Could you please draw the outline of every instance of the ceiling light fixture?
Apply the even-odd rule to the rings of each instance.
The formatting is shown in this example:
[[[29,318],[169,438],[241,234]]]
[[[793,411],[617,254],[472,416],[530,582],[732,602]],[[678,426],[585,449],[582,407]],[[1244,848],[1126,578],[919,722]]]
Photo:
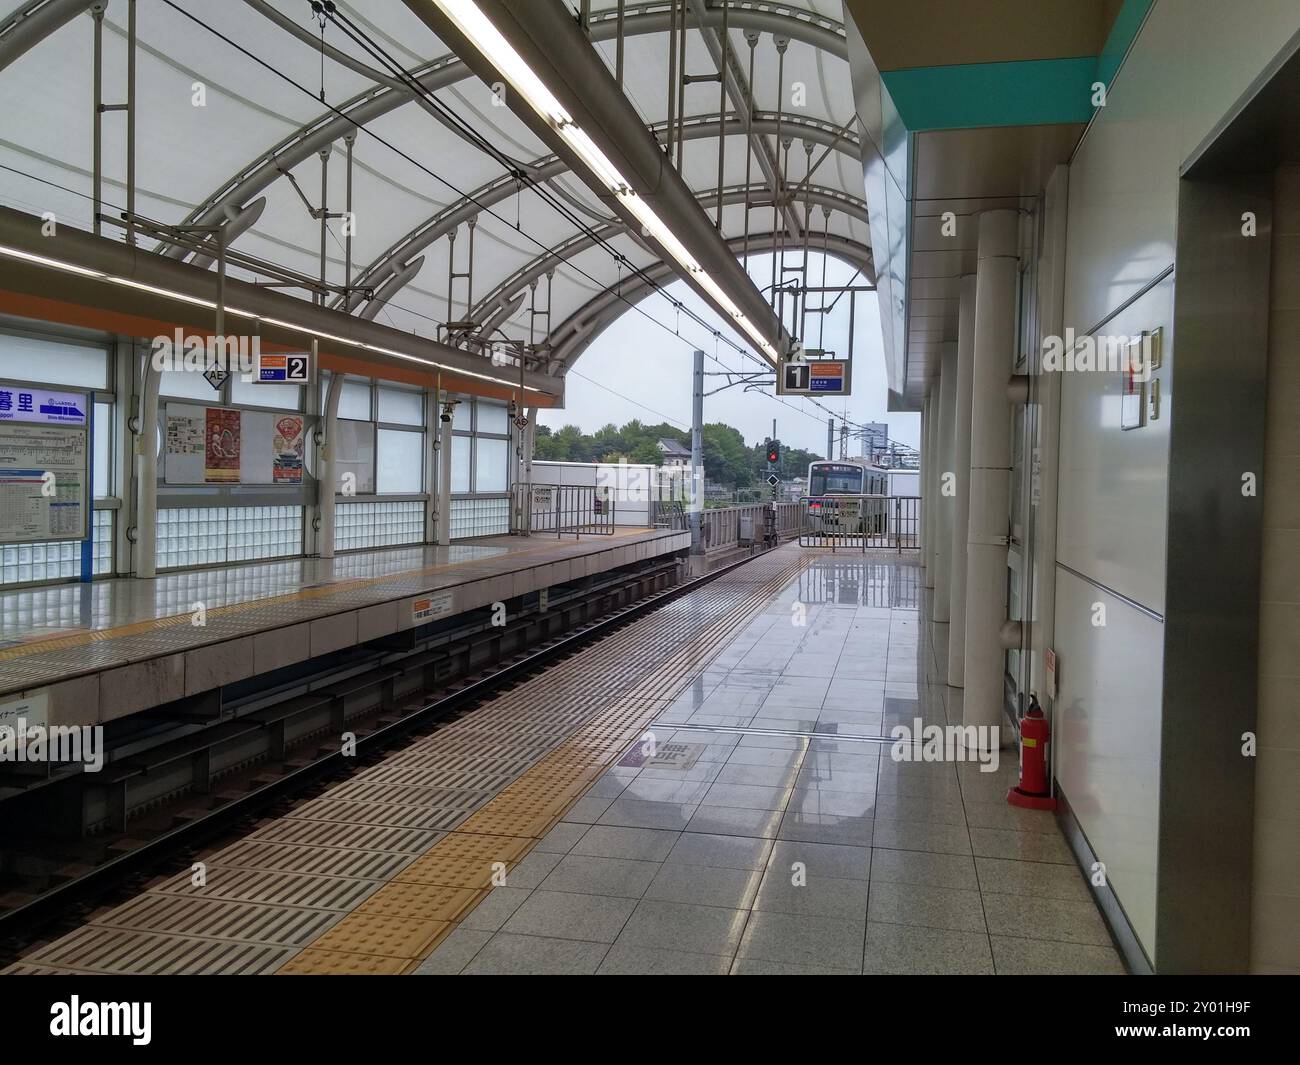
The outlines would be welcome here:
[[[693,257],[676,236],[581,128],[519,54],[472,0],[431,0],[547,124],[558,133],[589,170],[632,214],[641,224],[645,233],[656,241],[726,313],[764,355],[774,362],[779,359],[776,349]]]

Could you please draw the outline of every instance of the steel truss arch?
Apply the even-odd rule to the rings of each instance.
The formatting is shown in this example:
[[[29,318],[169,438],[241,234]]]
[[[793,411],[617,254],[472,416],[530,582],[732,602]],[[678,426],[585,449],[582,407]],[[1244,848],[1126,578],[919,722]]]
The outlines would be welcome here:
[[[517,190],[517,182],[512,175],[502,175],[475,190],[464,200],[439,212],[408,233],[358,273],[355,283],[360,288],[377,289],[415,256],[486,208],[508,200]],[[848,153],[857,158],[858,141],[857,136],[825,120],[784,116],[780,127],[799,139]],[[713,116],[697,116],[683,123],[684,139],[705,139],[719,135],[719,128],[724,136],[743,136],[748,131],[743,121],[734,116],[721,123]],[[529,164],[530,172],[537,181],[547,181],[570,171],[554,154],[536,159]],[[775,113],[759,112],[748,128],[761,134],[774,133],[777,127]],[[345,309],[352,311],[366,301],[363,294],[354,292]],[[345,300],[337,296],[332,306],[342,309]],[[651,128],[657,133],[662,132],[667,123],[660,123]]]
[[[563,376],[590,345],[609,325],[652,291],[653,286],[675,277],[672,267],[660,261],[644,269],[649,281],[637,279],[610,286],[583,305],[547,336],[550,349],[543,372]],[[875,284],[875,271],[870,246],[832,233],[824,242],[818,237],[815,249],[840,259],[861,270],[871,284]],[[778,247],[779,233],[750,234],[748,247],[751,253],[770,252]],[[741,253],[743,238],[731,238],[727,243],[734,253]]]
[[[219,224],[228,209],[236,210],[275,181],[282,174],[339,141],[357,126],[363,126],[416,99],[407,89],[377,85],[341,104],[338,114],[326,112],[288,136],[229,178],[187,215],[183,224]],[[729,5],[728,16],[730,28],[775,34],[807,44],[847,60],[847,44],[842,23],[787,4],[763,0],[762,5],[744,0],[734,0]],[[409,72],[427,91],[436,91],[473,76],[461,59],[448,53]],[[624,38],[667,32],[669,17],[667,0],[627,6],[624,22]],[[615,8],[591,16],[589,35],[593,43],[615,39],[618,27]],[[711,8],[707,10],[704,25],[721,26],[722,10]],[[162,253],[182,259],[187,250],[172,245]],[[698,27],[701,23],[691,14],[686,24]]]
[[[548,271],[563,265],[578,254],[625,232],[627,228],[620,223],[609,225],[593,232],[576,234],[546,254],[537,257],[493,288],[470,312],[470,320],[482,322],[482,333],[486,337],[505,323],[513,312],[510,308],[511,301],[520,291],[540,278]],[[868,218],[865,201],[834,189],[810,185],[798,200],[828,210],[841,210],[867,224]],[[765,185],[754,184],[749,186],[731,186],[722,191],[723,206],[742,203],[758,194],[768,192]],[[718,190],[711,190],[698,196],[700,204],[707,208],[717,205]],[[822,237],[813,233],[809,239],[809,250],[821,251]],[[751,251],[758,250],[752,246],[755,238],[750,236]]]

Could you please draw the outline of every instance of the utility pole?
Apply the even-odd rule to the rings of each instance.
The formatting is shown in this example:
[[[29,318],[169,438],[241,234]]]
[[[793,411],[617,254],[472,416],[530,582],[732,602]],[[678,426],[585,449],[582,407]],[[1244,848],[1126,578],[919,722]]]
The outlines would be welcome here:
[[[697,348],[694,352],[693,379],[693,399],[691,445],[691,487],[689,501],[689,525],[691,533],[691,554],[703,556],[705,547],[702,541],[702,504],[703,500],[702,433],[704,384],[704,351]]]
[[[827,440],[826,456],[827,460],[834,460],[834,417],[828,417],[827,430],[828,435]]]

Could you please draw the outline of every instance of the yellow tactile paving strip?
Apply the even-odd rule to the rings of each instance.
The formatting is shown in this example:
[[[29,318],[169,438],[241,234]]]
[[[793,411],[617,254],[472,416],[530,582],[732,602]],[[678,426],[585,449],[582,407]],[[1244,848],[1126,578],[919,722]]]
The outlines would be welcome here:
[[[489,892],[495,872],[508,872],[562,817],[619,755],[690,681],[692,675],[726,644],[725,636],[744,624],[810,560],[804,555],[758,586],[740,607],[661,661],[612,705],[591,717],[565,740],[362,904],[277,971],[289,975],[365,974],[400,974],[412,971]],[[393,912],[391,906],[401,910],[384,923],[376,923],[375,908]],[[470,894],[446,895],[447,888],[458,888]]]
[[[175,626],[192,624],[193,611],[130,623],[97,630],[80,630],[73,633],[31,637],[18,646],[0,650],[0,663],[52,651],[67,650],[99,642],[148,633]],[[337,580],[327,585],[216,607],[206,611],[208,618],[228,616],[279,604],[306,601],[331,595],[344,590],[354,590],[387,582],[432,575],[484,559],[467,559],[388,573],[378,577]],[[508,555],[498,557],[511,560],[537,553],[556,546],[556,541],[547,540],[509,551]],[[603,542],[629,535],[646,533],[646,529],[629,529],[615,534]]]

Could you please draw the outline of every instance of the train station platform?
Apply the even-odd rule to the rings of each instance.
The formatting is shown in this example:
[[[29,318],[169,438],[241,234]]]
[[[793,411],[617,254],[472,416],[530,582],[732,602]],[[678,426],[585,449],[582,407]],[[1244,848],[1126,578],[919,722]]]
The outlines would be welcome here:
[[[328,559],[306,558],[179,572],[147,580],[121,579],[0,592],[0,703],[39,698],[51,725],[97,725],[471,610],[690,548],[688,533],[626,527],[608,535],[521,538],[504,536],[457,542],[449,547],[429,545],[355,552]]]
[[[829,555],[788,545],[723,573],[388,755],[359,765],[347,778],[196,858],[199,864],[155,880],[126,902],[102,909],[73,930],[28,952],[9,973],[388,973],[392,974],[589,973],[1123,973],[1124,966],[1052,815],[1008,807],[1003,795],[1016,778],[1015,753],[1005,749],[994,772],[972,762],[895,760],[889,735],[894,726],[961,722],[959,694],[941,681],[920,567],[896,554]]]

